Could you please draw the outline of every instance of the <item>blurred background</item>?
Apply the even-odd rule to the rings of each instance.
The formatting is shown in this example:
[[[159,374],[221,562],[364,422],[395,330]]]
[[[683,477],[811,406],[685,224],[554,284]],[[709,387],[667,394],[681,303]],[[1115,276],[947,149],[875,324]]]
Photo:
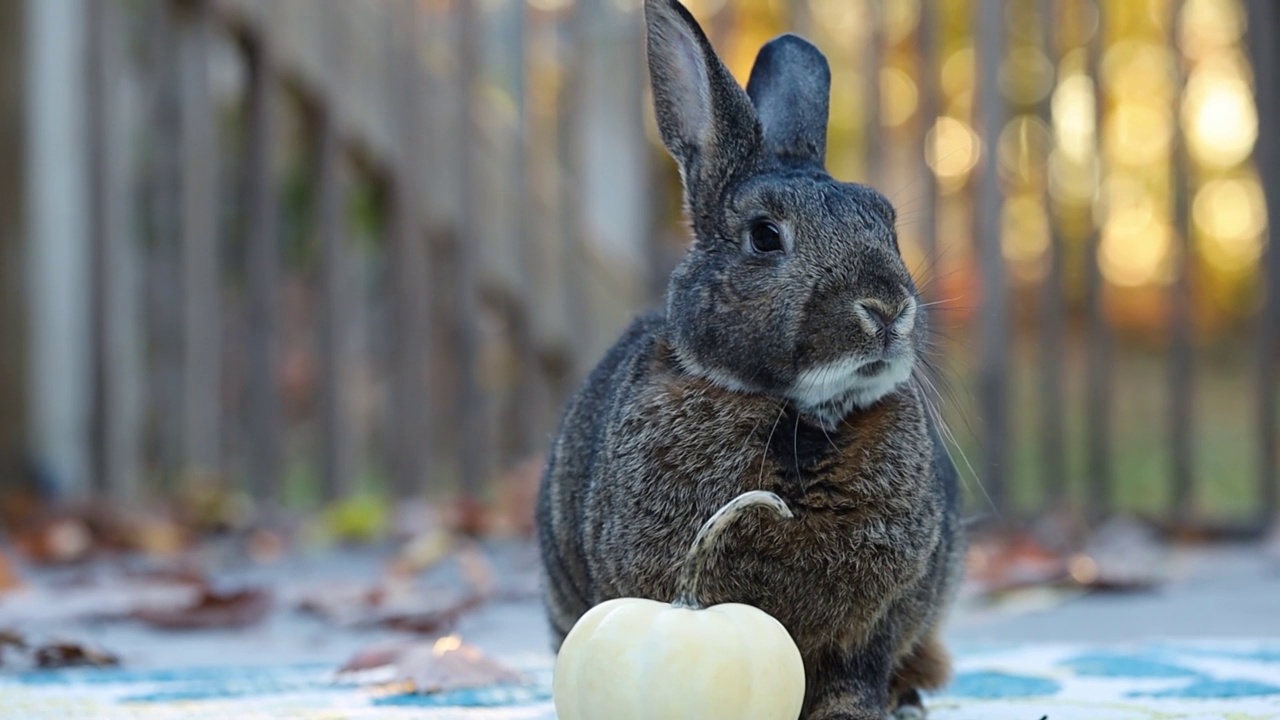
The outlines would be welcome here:
[[[635,313],[659,301],[667,274],[687,244],[677,173],[657,139],[647,85],[639,0],[0,0],[0,518],[15,538],[60,526],[52,554],[104,530],[104,508],[143,527],[129,542],[165,547],[190,528],[250,528],[317,514],[340,536],[379,537],[409,500],[426,501],[466,533],[528,534],[539,463],[563,401]],[[1268,208],[1277,213],[1277,62],[1280,9],[1263,0],[689,0],[734,75],[744,81],[760,44],[788,29],[808,36],[830,56],[833,77],[828,167],[836,178],[873,184],[899,207],[901,249],[935,311],[941,402],[974,521],[1007,528],[1051,518],[1074,533],[1119,514],[1194,538],[1258,535],[1277,514],[1277,371],[1280,361],[1280,251],[1269,239]],[[79,525],[49,526],[74,508]]]

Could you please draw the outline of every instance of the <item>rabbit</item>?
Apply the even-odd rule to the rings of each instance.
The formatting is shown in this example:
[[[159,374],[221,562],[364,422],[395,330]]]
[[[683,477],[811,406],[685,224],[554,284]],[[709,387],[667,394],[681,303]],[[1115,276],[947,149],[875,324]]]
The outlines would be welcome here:
[[[938,632],[962,574],[964,546],[955,468],[944,445],[936,413],[918,381],[927,345],[927,310],[897,248],[894,206],[871,187],[836,181],[824,170],[830,82],[828,61],[814,45],[796,35],[781,35],[761,48],[745,90],[730,75],[692,15],[677,0],[645,0],[648,60],[660,137],[679,168],[693,243],[670,277],[663,308],[636,318],[568,402],[549,451],[536,507],[547,611],[556,652],[575,622],[595,604],[622,596],[671,601],[679,564],[700,524],[729,500],[748,490],[769,490],[784,498],[796,517],[785,522],[755,512],[727,530],[720,550],[706,561],[701,601],[750,603],[777,618],[795,639],[806,668],[803,720],[876,720],[926,717],[919,693],[945,684],[950,664]]]

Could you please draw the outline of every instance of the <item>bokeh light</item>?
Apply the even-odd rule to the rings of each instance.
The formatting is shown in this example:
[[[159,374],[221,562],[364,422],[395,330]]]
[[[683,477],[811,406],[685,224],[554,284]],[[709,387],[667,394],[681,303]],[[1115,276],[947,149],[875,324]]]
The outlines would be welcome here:
[[[1233,167],[1249,157],[1257,138],[1257,117],[1249,84],[1230,57],[1202,62],[1189,77],[1182,108],[1183,123],[1187,128],[1188,149],[1196,160],[1206,166],[1220,168]]]
[[[941,116],[926,137],[926,160],[938,178],[940,187],[944,191],[953,191],[963,186],[968,175],[976,165],[980,155],[980,141],[973,129],[965,122],[949,116]]]
[[[1187,56],[1194,59],[1200,59],[1221,48],[1229,46],[1239,41],[1244,33],[1246,22],[1244,10],[1239,3],[1232,0],[1185,0],[1182,11],[1180,47]]]
[[[1126,101],[1116,106],[1106,117],[1106,129],[1107,146],[1115,160],[1124,165],[1146,165],[1159,162],[1167,156],[1173,132],[1171,112],[1166,107],[1140,101]]]
[[[1062,78],[1054,92],[1052,100],[1053,125],[1057,148],[1065,159],[1076,162],[1085,162],[1095,154],[1096,104],[1093,80],[1082,74],[1076,73]]]
[[[1019,278],[1025,281],[1039,281],[1043,276],[1045,267],[1044,260],[1051,241],[1049,219],[1038,194],[1024,192],[1008,198],[1003,210],[1002,223],[1002,249],[1005,258]]]
[[[914,80],[905,72],[896,68],[890,67],[882,70],[880,74],[880,83],[882,97],[881,108],[881,120],[884,125],[890,127],[897,127],[907,122],[913,115],[918,105],[918,91]]]
[[[1225,272],[1238,272],[1256,263],[1261,256],[1264,246],[1262,234],[1266,226],[1265,209],[1262,189],[1255,176],[1215,179],[1205,184],[1197,193],[1192,207],[1194,224],[1200,235],[1199,249],[1205,261]]]

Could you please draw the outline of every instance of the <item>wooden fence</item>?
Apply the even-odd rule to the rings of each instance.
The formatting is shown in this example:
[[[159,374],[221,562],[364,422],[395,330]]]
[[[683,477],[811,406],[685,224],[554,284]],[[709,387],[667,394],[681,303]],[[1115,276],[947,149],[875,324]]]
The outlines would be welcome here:
[[[655,300],[681,243],[671,169],[655,145],[645,94],[639,3],[545,1],[509,4],[442,0],[157,0],[127,4],[93,0],[85,5],[91,302],[89,485],[95,493],[130,498],[212,478],[247,488],[267,506],[313,484],[322,498],[338,498],[381,479],[399,496],[446,490],[483,498],[487,477],[542,450],[564,398],[633,312]],[[976,505],[1007,521],[1070,504],[1096,521],[1116,507],[1116,371],[1124,339],[1099,258],[1107,253],[1102,179],[1084,200],[1055,197],[1045,155],[1011,171],[996,151],[978,153],[963,186],[943,187],[940,120],[960,113],[950,93],[957,21],[972,20],[972,122],[978,147],[998,149],[1015,121],[1057,127],[1052,92],[1019,101],[998,83],[1013,53],[1034,51],[1047,60],[1050,80],[1077,59],[1091,90],[1095,178],[1107,178],[1102,141],[1118,110],[1107,84],[1108,21],[1133,19],[1116,3],[976,0],[971,10],[927,0],[918,3],[866,3],[854,46],[861,101],[854,168],[883,189],[906,183],[914,189],[903,238],[916,254],[927,295],[943,302],[959,286],[974,306],[955,320],[956,347],[973,348]],[[1197,297],[1192,201],[1195,182],[1179,112],[1187,87],[1187,60],[1174,51],[1168,165],[1170,279],[1157,285],[1164,406],[1148,423],[1162,425],[1167,520],[1190,524],[1207,479],[1197,468]],[[1271,242],[1257,264],[1258,310],[1237,337],[1256,357],[1249,393],[1252,511],[1232,525],[1255,531],[1278,514],[1276,371],[1280,347],[1280,251]],[[1253,73],[1258,92],[1257,172],[1268,181],[1280,166],[1280,76],[1271,42],[1253,42]],[[1031,284],[1010,271],[1009,206],[1019,194],[1037,197],[1049,238]],[[882,65],[913,57],[911,120],[891,129],[883,118],[894,110]],[[774,27],[841,33],[836,5],[795,0]],[[1280,31],[1280,19],[1268,0],[1248,0],[1249,31],[1255,39]],[[1164,48],[1176,48],[1186,3],[1171,0],[1154,22]],[[1035,499],[1018,502],[1019,467],[1019,443],[1032,448]],[[703,20],[722,48],[737,9],[731,2]],[[1015,411],[1018,367],[1031,366],[1032,417]],[[910,33],[891,37],[897,4],[919,9]],[[1262,182],[1268,215],[1280,214],[1280,184]],[[1031,22],[1009,35],[997,19],[1016,12]],[[1071,356],[1081,352],[1082,387],[1073,393]],[[972,286],[946,277],[948,265],[974,276]],[[1078,404],[1085,419],[1078,439],[1069,419]],[[1083,469],[1071,470],[1075,446],[1083,447]]]
[[[267,504],[282,500],[289,461],[313,457],[324,497],[348,495],[369,475],[385,477],[399,495],[452,486],[470,496],[481,496],[484,477],[541,449],[560,404],[589,356],[600,352],[625,314],[646,301],[650,290],[642,221],[614,229],[583,215],[582,206],[610,203],[620,222],[645,219],[648,145],[641,120],[641,77],[596,100],[613,102],[617,110],[602,112],[575,92],[602,83],[582,57],[638,56],[640,35],[630,16],[603,6],[592,10],[535,9],[483,13],[477,4],[396,0],[156,0],[129,8],[114,2],[87,3],[93,389],[89,475],[94,492],[129,497],[142,477],[165,483],[241,482]],[[635,179],[619,178],[613,193],[589,190],[600,169],[586,167],[582,140],[615,143],[614,161]],[[138,160],[116,150],[116,139],[141,129]],[[527,88],[532,74],[557,75],[549,96],[536,96]],[[137,82],[141,110],[122,106],[121,84]],[[145,292],[133,292],[139,267]]]

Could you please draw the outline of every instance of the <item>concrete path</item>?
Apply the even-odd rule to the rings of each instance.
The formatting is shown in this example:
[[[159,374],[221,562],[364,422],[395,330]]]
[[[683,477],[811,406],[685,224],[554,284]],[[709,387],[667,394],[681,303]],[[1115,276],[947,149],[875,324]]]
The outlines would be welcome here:
[[[462,711],[436,707],[438,699],[391,700],[363,690],[333,686],[333,671],[361,650],[411,637],[391,630],[342,627],[295,611],[301,599],[375,583],[382,575],[387,555],[372,551],[328,553],[261,567],[213,556],[214,576],[230,586],[272,587],[277,604],[265,622],[249,629],[175,633],[154,631],[134,622],[102,619],[126,611],[141,599],[161,603],[172,588],[139,589],[137,581],[125,581],[120,566],[73,571],[26,571],[29,588],[0,597],[0,628],[14,628],[36,640],[58,637],[89,642],[121,655],[127,672],[114,676],[91,670],[36,682],[0,673],[0,720],[40,720],[48,718],[189,720],[198,717],[326,718],[548,720],[552,717],[545,690],[550,668],[547,633],[540,606],[530,593],[536,582],[536,554],[527,545],[505,545],[492,553],[502,590],[514,599],[491,602],[462,618],[455,630],[468,642],[517,667],[539,682],[514,696],[480,696],[450,700],[495,709]],[[949,624],[948,636],[958,656],[958,677],[949,694],[931,701],[935,720],[986,720],[1195,718],[1280,719],[1280,564],[1255,547],[1173,550],[1165,561],[1171,580],[1150,593],[1076,596],[1031,590],[992,606],[966,596]],[[444,587],[458,584],[457,569],[445,566],[429,578]],[[52,698],[78,702],[74,710]]]

